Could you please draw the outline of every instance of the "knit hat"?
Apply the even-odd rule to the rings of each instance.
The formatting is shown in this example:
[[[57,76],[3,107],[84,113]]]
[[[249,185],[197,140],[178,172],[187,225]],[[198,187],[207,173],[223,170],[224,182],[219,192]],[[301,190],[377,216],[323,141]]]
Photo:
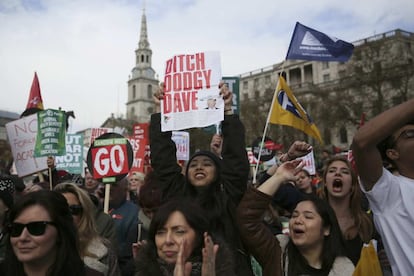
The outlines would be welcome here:
[[[13,205],[13,196],[15,189],[15,187],[13,179],[11,177],[2,175],[0,178],[0,198],[8,208],[11,208]]]
[[[222,163],[221,159],[215,155],[215,154],[210,151],[206,151],[202,150],[197,152],[193,155],[192,155],[187,164],[186,171],[186,176],[188,176],[188,172],[189,166],[191,162],[195,157],[200,156],[206,156],[210,158],[214,163],[216,168],[216,176],[217,176],[216,180],[218,180],[219,176],[221,175],[221,171]],[[187,179],[188,181],[188,178]]]

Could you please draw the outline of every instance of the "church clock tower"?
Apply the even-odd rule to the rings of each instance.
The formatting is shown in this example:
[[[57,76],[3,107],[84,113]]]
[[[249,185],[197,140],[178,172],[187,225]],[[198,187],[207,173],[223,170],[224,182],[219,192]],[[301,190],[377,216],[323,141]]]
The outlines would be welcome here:
[[[133,120],[140,123],[149,122],[150,114],[153,113],[154,104],[152,96],[158,86],[159,81],[155,77],[155,70],[151,67],[152,61],[152,51],[148,40],[146,16],[144,9],[142,14],[140,36],[138,47],[135,51],[136,61],[135,60],[136,65],[132,70],[128,82],[128,99],[126,104],[127,110],[127,119]]]

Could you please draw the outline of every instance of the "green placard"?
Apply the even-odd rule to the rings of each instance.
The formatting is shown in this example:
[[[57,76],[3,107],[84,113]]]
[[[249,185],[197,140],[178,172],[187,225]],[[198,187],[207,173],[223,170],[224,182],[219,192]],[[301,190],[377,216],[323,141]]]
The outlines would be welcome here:
[[[43,111],[39,111],[37,114],[38,121],[37,128],[38,129],[34,153],[34,157],[49,156],[60,156],[66,154],[66,146],[65,142],[66,130],[66,115],[64,111],[58,110],[48,109]]]

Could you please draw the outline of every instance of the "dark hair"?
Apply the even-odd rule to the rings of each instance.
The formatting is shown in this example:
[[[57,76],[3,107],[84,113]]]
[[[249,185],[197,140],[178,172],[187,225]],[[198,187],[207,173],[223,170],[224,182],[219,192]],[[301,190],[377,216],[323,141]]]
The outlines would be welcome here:
[[[351,194],[349,203],[349,207],[352,216],[354,220],[354,225],[346,230],[343,234],[346,240],[352,239],[352,233],[357,232],[359,236],[364,242],[368,243],[371,238],[374,231],[374,227],[372,223],[371,219],[368,215],[362,208],[362,203],[363,195],[359,185],[358,177],[350,162],[343,156],[334,156],[327,161],[325,170],[323,174],[323,188],[320,193],[321,197],[329,202],[328,192],[326,186],[326,177],[329,168],[333,162],[338,161],[345,163],[349,170],[351,175],[352,180],[351,185]]]
[[[382,159],[384,163],[384,167],[390,166],[393,169],[395,169],[395,164],[393,160],[388,157],[386,153],[388,149],[390,149],[394,148],[397,141],[396,142],[396,138],[394,135],[395,132],[390,135],[377,144],[377,148],[381,155]],[[414,125],[414,121],[412,121],[405,124],[406,125]]]
[[[341,231],[334,211],[327,202],[313,195],[305,195],[302,200],[297,203],[308,201],[312,202],[317,212],[322,217],[322,227],[330,227],[330,234],[324,237],[321,259],[322,266],[322,270],[327,271],[331,269],[336,257],[341,256],[345,256],[344,251],[344,243]],[[308,263],[302,255],[291,239],[287,245],[286,253],[289,261],[288,275],[299,275],[305,272],[305,269],[308,265]],[[283,260],[283,264],[285,264],[285,257]]]
[[[203,236],[204,232],[210,232],[209,222],[204,212],[199,205],[192,201],[188,199],[184,198],[179,198],[169,201],[161,206],[155,214],[151,222],[149,230],[149,240],[155,243],[155,236],[158,230],[162,228],[165,225],[171,214],[177,211],[181,213],[185,218],[187,222],[190,226],[195,232],[196,236],[195,246],[193,251],[191,255],[201,255],[203,244]]]
[[[57,245],[56,260],[48,270],[46,275],[62,275],[66,276],[77,275],[84,275],[84,264],[78,252],[78,240],[77,231],[65,197],[54,191],[43,190],[26,194],[16,203],[10,211],[9,220],[10,224],[27,208],[35,205],[39,205],[46,209],[57,230],[58,235],[57,240]],[[5,265],[7,270],[6,275],[12,275],[14,276],[25,275],[22,263],[17,258],[12,248],[9,237],[7,241]]]
[[[155,211],[157,210],[161,203],[161,197],[162,193],[161,190],[157,184],[157,179],[154,172],[150,172],[145,176],[144,180],[144,184],[141,186],[138,197],[138,203],[141,208],[147,208],[152,210]]]

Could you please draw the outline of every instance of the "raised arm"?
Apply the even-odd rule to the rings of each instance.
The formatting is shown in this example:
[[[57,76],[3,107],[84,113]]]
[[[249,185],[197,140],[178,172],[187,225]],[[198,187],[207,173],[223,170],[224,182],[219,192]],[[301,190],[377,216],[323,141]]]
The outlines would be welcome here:
[[[162,195],[163,199],[177,195],[183,191],[184,183],[184,177],[181,173],[181,167],[178,165],[176,157],[176,146],[174,142],[171,138],[172,131],[164,132],[161,131],[161,113],[156,113],[151,115],[150,130],[150,141],[151,161],[151,165],[157,178],[157,181],[162,190]],[[163,97],[163,89],[161,84],[160,89],[154,94],[154,101],[156,105],[156,111],[159,112],[160,101]]]
[[[245,130],[244,126],[240,120],[238,115],[234,114],[231,108],[232,99],[232,95],[226,85],[221,86],[221,91],[225,104],[225,117],[222,123],[223,146],[222,147],[222,158],[223,162],[222,177],[224,188],[236,205],[237,205],[244,193],[247,187],[247,182],[249,171],[249,165],[245,143]]]
[[[389,136],[395,134],[395,132],[405,125],[414,120],[414,99],[411,99],[380,114],[369,121],[357,131],[353,139],[352,149],[359,175],[360,175],[361,181],[367,191],[371,190],[382,174],[383,166],[381,154],[377,148],[378,144]],[[403,167],[398,168],[400,174],[404,175],[413,177],[412,170],[407,170]],[[393,158],[398,158],[398,152],[394,152],[390,151],[390,154],[394,154]]]
[[[258,189],[250,188],[247,190],[237,209],[237,220],[242,239],[251,254],[255,257],[262,267],[264,275],[281,275],[281,249],[278,240],[264,223],[263,219],[263,215],[271,202],[273,195],[285,181],[295,179],[295,175],[301,166],[297,167],[300,161],[292,161],[283,164],[279,167],[276,173],[261,185]]]

